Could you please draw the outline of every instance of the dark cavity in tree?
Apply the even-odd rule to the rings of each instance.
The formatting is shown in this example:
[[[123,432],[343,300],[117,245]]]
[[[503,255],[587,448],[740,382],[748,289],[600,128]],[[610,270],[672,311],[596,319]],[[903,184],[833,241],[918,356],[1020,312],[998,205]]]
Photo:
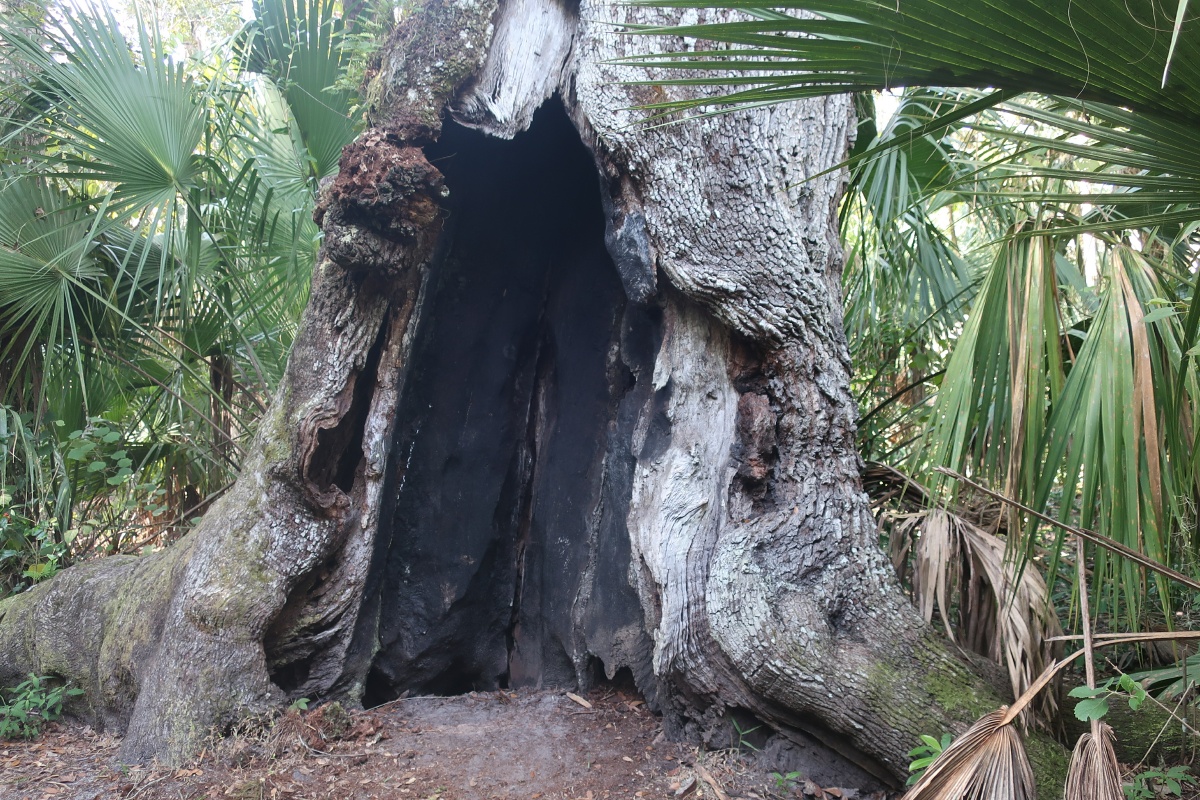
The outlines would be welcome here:
[[[530,129],[510,141],[490,138],[450,122],[426,155],[446,176],[452,203],[443,257],[434,265],[398,417],[375,559],[357,646],[367,648],[377,629],[378,643],[366,684],[365,706],[386,702],[405,690],[446,694],[513,686],[582,686],[625,669],[652,700],[651,646],[637,595],[629,583],[630,551],[626,522],[636,454],[632,452],[637,411],[646,399],[662,321],[658,306],[628,303],[604,240],[605,224],[596,165],[556,99],[539,111]]]
[[[353,378],[349,408],[335,427],[318,431],[318,447],[311,460],[313,467],[310,479],[320,493],[328,493],[333,486],[349,495],[353,487],[357,472],[362,464],[362,447],[364,428],[372,392],[376,383],[378,367],[386,331],[382,329],[374,345],[368,354],[367,361],[362,371]]]

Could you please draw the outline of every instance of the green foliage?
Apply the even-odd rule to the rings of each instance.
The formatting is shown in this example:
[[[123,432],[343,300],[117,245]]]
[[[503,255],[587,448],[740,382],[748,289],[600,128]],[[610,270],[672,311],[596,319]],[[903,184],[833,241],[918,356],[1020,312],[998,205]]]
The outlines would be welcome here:
[[[1079,13],[1068,3],[951,4],[922,0],[896,5],[837,0],[755,6],[739,0],[643,0],[649,6],[726,9],[715,24],[642,28],[636,33],[720,44],[637,56],[627,61],[655,71],[645,83],[724,86],[731,94],[682,93],[658,109],[776,102],[839,92],[905,87],[887,125],[864,119],[850,165],[853,180],[844,208],[846,327],[857,367],[863,455],[898,466],[931,491],[927,500],[958,503],[958,489],[933,468],[949,466],[1050,515],[1095,530],[1156,560],[1192,572],[1200,559],[1200,445],[1194,429],[1200,397],[1194,362],[1200,351],[1200,308],[1195,255],[1200,244],[1200,137],[1193,95],[1200,93],[1200,72],[1183,67],[1198,58],[1200,38],[1178,13],[1173,22],[1150,5],[1101,0]],[[1135,627],[1173,619],[1173,594],[1165,581],[1104,550],[1089,549],[1095,610],[1109,627]],[[1062,540],[1017,513],[987,511],[1023,570],[1039,562],[1056,579]],[[860,118],[874,113],[860,94]]]
[[[305,711],[309,709],[310,699],[306,697],[296,698],[289,706],[287,710]]]
[[[335,174],[343,146],[353,138],[355,126],[349,115],[354,88],[339,84],[351,55],[344,46],[345,32],[342,20],[334,14],[334,0],[254,0],[255,23],[251,27],[245,62],[250,70],[269,76],[282,93],[294,121],[293,135],[303,144],[305,174],[316,180]]]
[[[1148,695],[1144,687],[1129,675],[1121,674],[1094,688],[1083,686],[1073,688],[1069,693],[1069,697],[1082,698],[1076,705],[1074,713],[1077,719],[1084,722],[1102,719],[1109,711],[1109,701],[1114,695],[1127,698],[1130,708],[1137,711]]]
[[[753,733],[759,730],[762,725],[757,725],[747,728],[743,727],[737,720],[731,717],[730,721],[736,735],[737,740],[734,746],[739,753],[743,752],[747,748],[756,752],[761,749],[755,745],[747,738]]]
[[[0,307],[6,311],[0,346],[17,373],[27,365],[34,377],[65,378],[62,393],[14,380],[3,386],[12,401],[33,402],[39,395],[62,420],[81,404],[93,410],[136,392],[183,407],[214,428],[223,428],[220,416],[237,411],[217,377],[225,376],[257,397],[267,394],[280,373],[315,254],[318,239],[310,218],[318,179],[336,171],[337,153],[355,132],[346,115],[349,96],[322,96],[344,65],[337,55],[338,29],[328,4],[275,1],[259,6],[264,17],[254,27],[268,58],[250,60],[274,80],[252,80],[227,53],[208,65],[176,65],[149,24],[131,49],[110,12],[71,13],[40,31],[1,25],[15,73],[3,140],[14,162],[0,190],[4,224],[0,226]],[[44,342],[67,358],[30,363]]]
[[[81,555],[136,550],[147,531],[168,531],[180,521],[171,521],[172,503],[165,487],[161,449],[142,440],[145,436],[98,416],[87,419],[85,428],[68,432],[61,421],[34,429],[31,415],[0,405],[0,597],[23,590],[37,582],[51,577]]]
[[[1134,775],[1131,782],[1122,786],[1128,800],[1150,800],[1164,796],[1182,797],[1184,784],[1197,784],[1195,776],[1191,775],[1189,766],[1177,765],[1164,769],[1150,768]]]
[[[798,786],[803,778],[803,773],[796,771],[790,771],[786,773],[774,772],[770,773],[770,777],[774,780],[776,790],[781,793],[790,792]]]
[[[4,594],[23,589],[28,585],[53,577],[68,560],[71,536],[58,531],[51,521],[30,519],[11,507],[0,509],[0,587]]]
[[[381,48],[395,26],[398,20],[415,10],[416,3],[412,0],[368,0],[343,35],[341,46],[343,55],[346,59],[345,71],[332,88],[339,91],[357,92],[367,77],[369,70],[374,66]],[[358,113],[360,107],[355,103],[350,110],[352,116]]]
[[[676,81],[744,87],[716,101],[709,97],[676,105],[695,105],[769,103],[820,95],[921,85],[993,87],[1077,97],[1124,106],[1189,123],[1197,121],[1197,110],[1190,101],[1200,90],[1200,74],[1177,67],[1200,60],[1200,41],[1195,36],[1165,37],[1160,31],[1169,24],[1151,3],[1128,4],[1125,0],[1094,0],[1082,14],[1070,3],[1047,4],[1038,0],[1009,0],[1003,4],[945,3],[938,0],[908,0],[900,5],[849,0],[789,0],[764,6],[753,0],[641,0],[644,5],[684,8],[726,8],[746,11],[728,22],[639,29],[643,34],[682,36],[732,45],[645,55],[632,63],[682,70],[722,70],[721,76],[685,77]],[[1163,68],[1170,59],[1177,66],[1164,87]],[[671,83],[658,76],[646,83]]]
[[[153,20],[141,20],[129,42],[108,5],[66,9],[34,27],[16,15],[0,20],[0,54],[5,60],[0,106],[0,405],[0,431],[10,490],[0,592],[53,573],[74,552],[106,551],[174,535],[183,521],[231,479],[260,412],[280,380],[315,262],[320,236],[311,218],[319,180],[336,172],[338,152],[356,131],[348,116],[353,91],[327,91],[345,71],[340,22],[326,0],[263,0],[237,55],[232,41],[194,61],[177,62]]]
[[[1160,700],[1165,701],[1177,700],[1190,687],[1195,687],[1200,680],[1200,654],[1193,654],[1169,666],[1138,671],[1129,673],[1128,677]]]
[[[952,735],[944,732],[940,740],[928,735],[921,735],[922,744],[910,751],[908,755],[914,759],[909,766],[910,775],[905,786],[911,786],[919,781],[925,769],[933,763],[951,743],[953,739]]]
[[[65,534],[70,492],[63,467],[49,429],[34,432],[29,426],[30,417],[0,404],[0,597],[24,589],[38,581],[52,576],[68,560],[69,534]]]
[[[58,719],[61,714],[64,700],[68,697],[83,695],[83,690],[62,685],[52,685],[51,678],[30,674],[26,680],[17,686],[6,689],[0,699],[0,738],[16,738],[33,739],[39,734],[44,723]]]

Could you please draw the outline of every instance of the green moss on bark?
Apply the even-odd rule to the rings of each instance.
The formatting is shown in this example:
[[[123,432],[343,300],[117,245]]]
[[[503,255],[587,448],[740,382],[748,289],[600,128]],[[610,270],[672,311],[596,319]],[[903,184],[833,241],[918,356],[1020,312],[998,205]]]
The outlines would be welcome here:
[[[977,681],[964,680],[962,676],[931,670],[924,683],[924,687],[938,705],[952,713],[961,712],[976,719],[996,709],[1001,703],[995,694],[980,687]]]
[[[1059,800],[1063,794],[1069,762],[1069,754],[1063,746],[1046,735],[1034,732],[1025,737],[1025,748],[1035,777],[1038,800]]]
[[[1122,699],[1114,697],[1110,701],[1110,710],[1103,720],[1114,729],[1114,749],[1119,760],[1125,763],[1138,763],[1145,760],[1149,763],[1187,763],[1192,761],[1197,744],[1196,737],[1183,731],[1179,721],[1173,721],[1170,711],[1147,699],[1135,712]],[[1073,741],[1088,730],[1088,725],[1075,719],[1069,704],[1064,710],[1067,720],[1067,735]],[[1186,706],[1178,713],[1184,714],[1192,727],[1200,727],[1200,713],[1194,707]]]

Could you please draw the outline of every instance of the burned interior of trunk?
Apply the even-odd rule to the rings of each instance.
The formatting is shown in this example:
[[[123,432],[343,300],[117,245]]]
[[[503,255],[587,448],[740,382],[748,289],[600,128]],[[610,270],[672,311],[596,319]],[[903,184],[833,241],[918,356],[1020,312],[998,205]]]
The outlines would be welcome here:
[[[402,692],[451,693],[514,686],[575,686],[628,669],[642,691],[652,696],[651,650],[640,601],[629,580],[630,552],[626,521],[635,456],[631,446],[658,347],[661,313],[656,306],[628,302],[604,241],[605,223],[597,168],[558,100],[541,108],[529,130],[506,142],[449,122],[426,156],[445,175],[451,198],[442,253],[431,270],[393,440],[376,551],[362,617],[377,648],[367,680],[364,704],[383,703]],[[636,437],[653,448],[655,430]]]

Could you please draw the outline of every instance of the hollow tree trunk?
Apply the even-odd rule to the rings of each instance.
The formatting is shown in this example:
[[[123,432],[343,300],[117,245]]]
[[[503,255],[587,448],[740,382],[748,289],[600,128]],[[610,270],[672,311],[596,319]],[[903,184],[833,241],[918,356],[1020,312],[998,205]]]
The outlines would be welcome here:
[[[859,483],[847,352],[841,328],[836,208],[844,176],[822,173],[845,156],[852,120],[845,98],[818,99],[645,130],[629,107],[677,96],[675,88],[621,83],[647,75],[610,62],[664,43],[617,35],[610,23],[647,21],[651,12],[584,1],[582,8],[555,0],[430,0],[389,42],[367,92],[372,126],[348,149],[318,212],[326,244],[286,376],[236,484],[183,542],[154,556],[87,563],[0,605],[0,681],[27,671],[58,674],[85,687],[92,717],[125,732],[124,760],[185,758],[212,726],[299,696],[383,702],[405,690],[450,692],[510,685],[583,685],[625,669],[675,732],[719,738],[729,711],[747,712],[794,737],[819,740],[878,777],[900,779],[917,734],[959,729],[1001,701],[990,687],[921,622],[894,582]]]

